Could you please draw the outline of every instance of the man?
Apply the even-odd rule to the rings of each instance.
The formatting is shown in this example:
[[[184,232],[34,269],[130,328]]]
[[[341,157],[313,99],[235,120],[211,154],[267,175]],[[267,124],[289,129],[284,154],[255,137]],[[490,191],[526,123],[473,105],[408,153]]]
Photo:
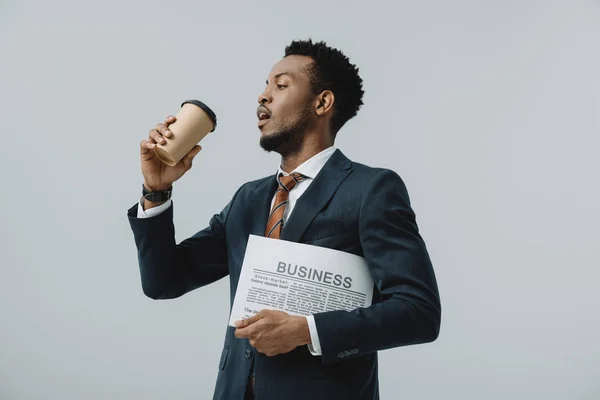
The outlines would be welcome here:
[[[439,333],[441,309],[435,276],[424,242],[419,233],[407,191],[400,177],[392,170],[370,167],[350,161],[334,144],[337,133],[362,105],[362,82],[357,69],[343,53],[326,45],[309,41],[292,41],[285,49],[285,55],[271,70],[263,93],[259,95],[257,113],[262,148],[281,154],[281,163],[277,173],[242,185],[221,212],[213,217],[206,228],[176,245],[174,237],[172,200],[152,203],[144,198],[127,212],[137,247],[144,294],[154,299],[174,298],[229,275],[232,305],[249,236],[253,234],[336,249],[364,257],[375,284],[372,306],[351,311],[333,311],[302,317],[264,310],[233,328],[227,327],[213,399],[256,399],[260,400],[301,399],[379,399],[377,351],[384,349],[434,341]],[[140,142],[144,187],[151,192],[169,194],[173,183],[191,168],[193,159],[201,149],[198,144],[177,166],[169,167],[157,160],[152,149],[172,134],[167,127],[176,120],[171,116],[150,131],[148,139]]]

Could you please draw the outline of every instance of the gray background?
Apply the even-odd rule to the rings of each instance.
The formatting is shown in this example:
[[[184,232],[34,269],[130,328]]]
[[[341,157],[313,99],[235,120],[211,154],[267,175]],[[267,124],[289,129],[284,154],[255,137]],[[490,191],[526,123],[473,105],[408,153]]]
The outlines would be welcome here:
[[[396,170],[405,180],[438,276],[443,305],[442,334],[436,343],[381,352],[382,399],[600,399],[600,338],[598,172],[600,84],[600,4],[592,1],[443,1],[247,2],[187,1],[87,2],[2,0],[0,7],[0,112],[2,124],[0,226],[0,399],[210,399],[228,314],[228,285],[226,279],[173,301],[152,301],[142,295],[133,239],[125,212],[140,196],[139,143],[151,128],[188,98],[200,98],[211,105],[219,117],[218,130],[206,138],[192,170],[175,185],[177,241],[203,228],[242,183],[275,172],[279,158],[259,148],[255,108],[269,70],[292,39],[312,37],[343,49],[360,68],[366,91],[364,107],[339,135],[337,144],[352,160]]]

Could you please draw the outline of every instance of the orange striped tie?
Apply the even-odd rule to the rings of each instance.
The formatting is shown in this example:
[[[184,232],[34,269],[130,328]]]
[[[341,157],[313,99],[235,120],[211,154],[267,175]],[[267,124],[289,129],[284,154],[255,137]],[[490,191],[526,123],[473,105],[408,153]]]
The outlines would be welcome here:
[[[303,175],[296,173],[286,176],[279,175],[278,179],[279,185],[273,205],[266,228],[265,235],[266,237],[279,239],[284,224],[283,219],[284,211],[287,204],[288,203],[289,193],[297,184],[305,178]]]

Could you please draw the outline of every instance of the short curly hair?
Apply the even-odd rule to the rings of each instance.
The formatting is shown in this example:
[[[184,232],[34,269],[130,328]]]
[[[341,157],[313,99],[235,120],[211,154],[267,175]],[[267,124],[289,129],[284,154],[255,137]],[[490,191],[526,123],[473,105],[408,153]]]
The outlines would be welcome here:
[[[324,90],[331,90],[335,96],[334,111],[331,121],[331,128],[334,138],[347,121],[355,116],[363,102],[364,91],[362,87],[363,82],[358,73],[359,69],[355,65],[350,63],[349,58],[339,50],[328,46],[323,40],[314,44],[310,38],[306,40],[293,40],[285,49],[285,57],[292,55],[310,56],[313,61],[310,65],[307,72],[314,92],[318,94]]]

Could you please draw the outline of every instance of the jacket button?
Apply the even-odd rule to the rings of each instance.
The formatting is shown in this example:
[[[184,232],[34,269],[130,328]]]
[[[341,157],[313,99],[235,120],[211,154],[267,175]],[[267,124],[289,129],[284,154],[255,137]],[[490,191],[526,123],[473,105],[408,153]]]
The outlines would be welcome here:
[[[253,354],[252,350],[248,349],[247,349],[245,353],[245,357],[248,359],[251,359],[253,355]]]

